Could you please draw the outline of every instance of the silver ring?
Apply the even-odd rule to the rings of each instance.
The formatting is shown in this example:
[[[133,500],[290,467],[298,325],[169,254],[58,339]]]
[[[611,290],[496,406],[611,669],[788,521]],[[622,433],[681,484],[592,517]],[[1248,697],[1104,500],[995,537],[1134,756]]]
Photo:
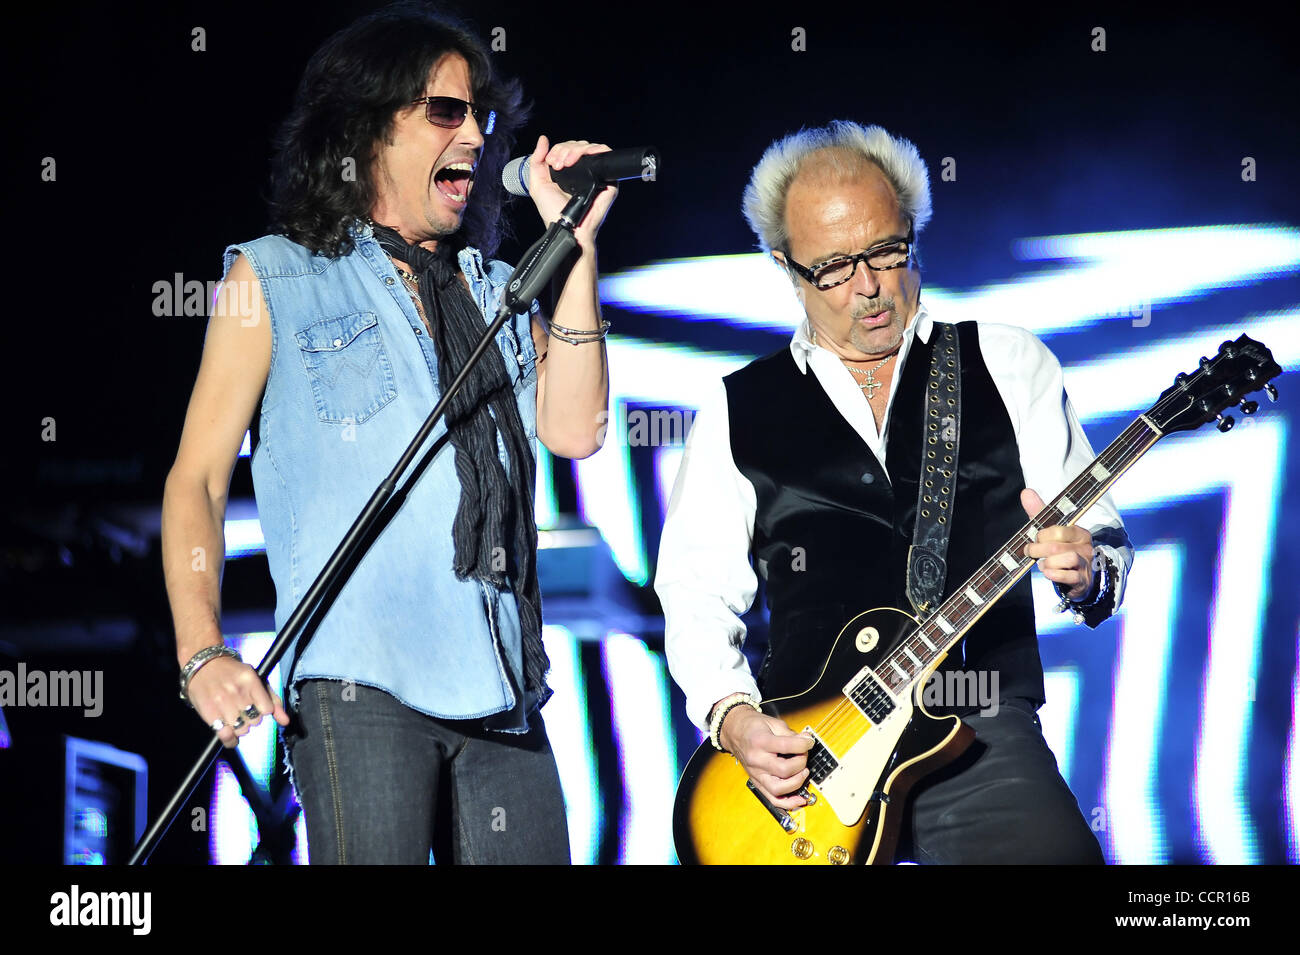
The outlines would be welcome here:
[[[244,725],[245,721],[242,716],[238,716],[233,723],[229,723],[232,729],[237,729]]]
[[[213,731],[220,731],[225,725],[223,720],[219,718],[215,718],[210,725]]]
[[[250,721],[257,719],[262,715],[260,711],[255,704],[248,704],[241,713]]]

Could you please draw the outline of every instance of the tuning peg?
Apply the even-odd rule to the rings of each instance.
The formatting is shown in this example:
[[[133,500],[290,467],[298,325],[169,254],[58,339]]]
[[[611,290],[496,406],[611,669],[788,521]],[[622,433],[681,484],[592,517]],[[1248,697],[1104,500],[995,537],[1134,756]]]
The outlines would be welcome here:
[[[1231,415],[1220,415],[1216,416],[1219,423],[1216,426],[1219,431],[1225,433],[1233,428],[1235,421]]]
[[[1270,401],[1275,402],[1278,400],[1278,392],[1275,386],[1271,382],[1264,385],[1264,389]]]
[[[1243,413],[1250,416],[1256,412],[1258,408],[1258,404],[1256,401],[1243,398],[1240,403],[1240,407]]]

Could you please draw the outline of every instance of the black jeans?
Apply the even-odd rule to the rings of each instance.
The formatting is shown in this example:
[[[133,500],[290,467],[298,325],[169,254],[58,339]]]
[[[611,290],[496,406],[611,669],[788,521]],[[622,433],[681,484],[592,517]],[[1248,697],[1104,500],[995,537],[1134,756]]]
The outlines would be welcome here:
[[[310,861],[314,864],[427,864],[432,846],[440,861],[470,864],[569,864],[570,858],[565,810],[556,764],[539,715],[526,735],[484,731],[481,720],[440,720],[411,709],[381,689],[329,680],[303,680],[298,707],[285,734],[299,799],[307,822]],[[450,846],[450,859],[440,852]]]
[[[972,715],[963,720],[976,731],[977,738],[955,762],[916,783],[909,798],[900,845],[900,860],[930,864],[1105,864],[1100,845],[1082,814],[1077,801],[1060,774],[1055,757],[1042,736],[1041,724],[1030,700],[1015,698],[1002,701],[995,716]]]

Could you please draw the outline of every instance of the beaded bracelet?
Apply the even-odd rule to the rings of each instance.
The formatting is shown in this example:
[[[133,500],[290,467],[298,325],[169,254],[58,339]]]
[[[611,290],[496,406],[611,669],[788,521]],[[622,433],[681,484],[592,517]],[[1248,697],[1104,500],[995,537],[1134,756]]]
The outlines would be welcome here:
[[[710,723],[710,740],[715,749],[721,752],[729,752],[721,746],[720,736],[721,729],[728,712],[738,706],[747,705],[761,713],[761,708],[756,700],[747,693],[736,693],[725,698],[714,707],[713,713]]]

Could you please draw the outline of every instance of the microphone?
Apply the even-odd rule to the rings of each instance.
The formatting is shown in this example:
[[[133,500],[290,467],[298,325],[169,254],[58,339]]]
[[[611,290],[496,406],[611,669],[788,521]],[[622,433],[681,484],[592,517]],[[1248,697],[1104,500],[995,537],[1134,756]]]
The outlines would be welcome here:
[[[654,181],[657,177],[658,157],[654,147],[637,147],[614,150],[583,156],[572,165],[563,169],[550,169],[551,179],[567,194],[576,195],[596,183],[611,183],[632,179]],[[516,196],[529,195],[529,156],[523,156],[510,160],[503,169],[502,182],[507,191]]]

